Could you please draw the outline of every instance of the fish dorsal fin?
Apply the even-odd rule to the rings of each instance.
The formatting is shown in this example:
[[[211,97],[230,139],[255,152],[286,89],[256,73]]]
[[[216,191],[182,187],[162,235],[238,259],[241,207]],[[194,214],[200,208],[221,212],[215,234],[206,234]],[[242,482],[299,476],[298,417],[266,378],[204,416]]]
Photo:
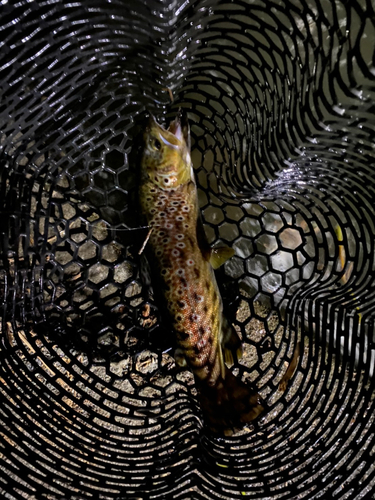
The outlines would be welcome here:
[[[227,364],[231,365],[235,362],[242,357],[242,343],[237,333],[230,322],[223,316],[222,320],[221,335],[220,341],[222,348],[223,352],[224,360]]]
[[[224,247],[220,247],[214,248],[211,249],[210,262],[211,266],[216,270],[228,260],[235,254],[235,252],[232,248],[225,246]]]
[[[232,248],[225,246],[218,247],[212,248],[209,244],[207,240],[202,221],[200,217],[198,217],[197,222],[197,236],[198,244],[201,250],[203,257],[210,262],[211,266],[215,271],[217,269],[233,256],[235,252]]]

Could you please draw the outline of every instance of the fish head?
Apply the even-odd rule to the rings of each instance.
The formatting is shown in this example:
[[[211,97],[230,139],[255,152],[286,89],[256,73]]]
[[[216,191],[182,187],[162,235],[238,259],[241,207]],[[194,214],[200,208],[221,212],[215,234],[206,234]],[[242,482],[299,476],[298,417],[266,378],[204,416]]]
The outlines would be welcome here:
[[[176,188],[194,179],[190,154],[190,136],[189,125],[185,114],[179,113],[176,118],[172,121],[167,129],[161,126],[151,114],[148,123],[143,135],[144,144],[141,165],[142,177],[146,178],[159,187],[165,190]]]

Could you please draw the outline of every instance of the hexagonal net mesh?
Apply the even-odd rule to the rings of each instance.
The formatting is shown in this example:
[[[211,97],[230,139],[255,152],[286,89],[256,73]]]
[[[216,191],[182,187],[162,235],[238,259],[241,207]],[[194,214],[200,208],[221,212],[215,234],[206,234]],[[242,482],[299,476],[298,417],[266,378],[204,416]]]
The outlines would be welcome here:
[[[5,498],[136,499],[140,498],[227,499],[366,498],[374,489],[374,263],[374,164],[375,18],[372,0],[235,0],[231,2],[210,0],[121,2],[100,0],[77,1],[1,1],[0,12],[1,283],[2,317],[0,383],[0,490]],[[141,280],[139,248],[148,230],[141,227],[136,208],[137,172],[136,145],[146,108],[166,124],[180,107],[188,112],[192,134],[192,153],[204,226],[210,243],[222,242],[235,248],[235,254],[217,275],[227,314],[244,341],[244,355],[232,372],[255,385],[268,405],[263,417],[232,437],[218,438],[205,431],[191,372],[175,369],[172,340],[152,299],[148,284]]]

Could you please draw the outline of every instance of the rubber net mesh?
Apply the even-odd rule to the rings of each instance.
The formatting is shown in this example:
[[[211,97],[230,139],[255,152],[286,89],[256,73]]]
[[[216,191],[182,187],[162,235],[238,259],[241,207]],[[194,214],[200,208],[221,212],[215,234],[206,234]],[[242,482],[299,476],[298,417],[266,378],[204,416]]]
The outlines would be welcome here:
[[[2,319],[0,377],[0,490],[3,498],[136,499],[154,498],[205,499],[261,499],[366,498],[375,490],[374,451],[374,259],[375,17],[372,0],[275,0],[97,1],[2,1],[0,7],[0,205],[0,287]],[[205,431],[191,373],[174,367],[172,343],[146,284],[141,281],[139,248],[148,230],[141,227],[136,208],[137,166],[135,151],[146,110],[153,112],[162,123],[168,123],[180,107],[187,110],[192,130],[192,152],[203,219],[208,241],[233,246],[236,255],[217,273],[227,314],[244,341],[244,357],[233,368],[235,374],[256,386],[269,407],[258,421],[229,438],[216,438]]]

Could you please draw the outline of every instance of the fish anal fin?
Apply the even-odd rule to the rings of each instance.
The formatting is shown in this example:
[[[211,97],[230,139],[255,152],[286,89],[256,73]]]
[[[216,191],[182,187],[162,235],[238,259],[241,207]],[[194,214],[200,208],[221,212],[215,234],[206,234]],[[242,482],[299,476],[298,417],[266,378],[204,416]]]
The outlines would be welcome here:
[[[225,359],[225,350],[224,353],[224,358],[223,356],[223,352],[221,348],[219,346],[218,352],[219,350],[219,357],[220,367],[221,377],[224,378],[225,376],[226,371],[226,367],[224,363]]]
[[[233,353],[229,350],[224,348],[223,351],[224,355],[224,359],[225,363],[229,365],[233,365],[234,363]]]
[[[223,316],[222,321],[221,338],[221,342],[224,358],[225,363],[231,365],[238,361],[242,356],[242,342],[232,324]]]
[[[221,247],[213,248],[211,249],[210,262],[212,268],[216,270],[217,269],[233,256],[235,253],[234,249],[230,248],[231,247],[223,246],[225,247]]]

